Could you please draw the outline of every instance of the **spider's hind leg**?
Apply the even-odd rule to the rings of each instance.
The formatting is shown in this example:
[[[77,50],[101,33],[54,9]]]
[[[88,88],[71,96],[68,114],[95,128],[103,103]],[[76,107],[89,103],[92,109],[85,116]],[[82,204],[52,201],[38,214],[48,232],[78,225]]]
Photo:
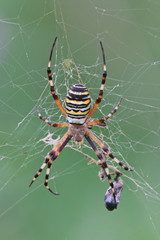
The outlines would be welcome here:
[[[53,50],[57,39],[57,37],[56,37],[53,43],[50,54],[48,65],[47,72],[50,86],[50,90],[53,97],[57,105],[64,116],[66,117],[66,113],[63,107],[64,106],[62,106],[57,94],[55,92],[54,86],[52,78],[51,67],[51,62]]]
[[[101,85],[98,97],[95,102],[93,107],[90,112],[87,118],[87,121],[90,117],[91,119],[91,117],[96,110],[100,103],[102,98],[103,94],[104,87],[107,75],[106,64],[105,56],[103,46],[101,40],[100,43],[103,59],[103,67],[104,65],[103,69],[103,73],[102,78]]]

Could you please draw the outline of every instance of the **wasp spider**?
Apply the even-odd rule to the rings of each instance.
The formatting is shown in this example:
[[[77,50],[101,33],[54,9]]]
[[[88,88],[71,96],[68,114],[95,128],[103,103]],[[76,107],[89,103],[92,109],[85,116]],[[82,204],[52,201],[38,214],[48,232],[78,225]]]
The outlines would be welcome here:
[[[55,91],[54,86],[52,79],[51,68],[51,62],[52,54],[57,38],[56,36],[53,44],[51,49],[47,71],[49,80],[51,93],[57,105],[64,116],[66,117],[67,123],[53,123],[49,121],[41,115],[37,106],[36,108],[39,118],[48,124],[53,127],[68,127],[68,130],[65,134],[46,156],[45,160],[35,175],[29,186],[33,185],[32,184],[40,174],[47,164],[47,167],[44,185],[52,194],[58,195],[58,193],[53,192],[48,185],[48,181],[50,170],[52,164],[69,141],[74,138],[76,144],[81,143],[82,145],[84,137],[86,139],[97,156],[99,160],[99,164],[103,170],[105,175],[108,179],[110,184],[115,202],[116,206],[116,199],[115,194],[114,187],[109,170],[109,168],[105,159],[96,147],[95,143],[114,161],[127,171],[133,171],[133,169],[126,166],[113,155],[109,150],[90,130],[91,126],[97,125],[104,124],[106,120],[110,118],[117,110],[123,98],[121,98],[116,107],[108,115],[101,119],[95,120],[91,120],[91,117],[96,110],[100,103],[102,98],[104,87],[105,82],[107,74],[106,67],[105,56],[103,46],[100,40],[101,51],[102,50],[104,68],[101,85],[98,97],[94,104],[93,108],[91,110],[91,98],[87,88],[82,84],[78,83],[73,85],[68,92],[65,101],[65,110],[63,107]]]

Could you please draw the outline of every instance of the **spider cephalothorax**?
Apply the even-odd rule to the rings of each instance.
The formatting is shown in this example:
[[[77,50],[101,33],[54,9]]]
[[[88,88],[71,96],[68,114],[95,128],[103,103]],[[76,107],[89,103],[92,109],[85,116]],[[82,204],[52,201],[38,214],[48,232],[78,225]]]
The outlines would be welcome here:
[[[105,157],[99,151],[94,142],[101,148],[103,153],[107,153],[109,157],[123,168],[128,171],[133,171],[133,168],[129,168],[116,158],[109,150],[90,130],[91,126],[102,124],[114,114],[117,110],[122,100],[122,97],[114,109],[104,118],[95,120],[91,120],[91,117],[96,110],[100,103],[102,98],[104,87],[105,82],[107,74],[106,67],[105,57],[102,43],[100,40],[101,49],[102,51],[104,68],[101,85],[98,97],[94,104],[93,108],[90,110],[91,99],[89,93],[88,89],[82,84],[76,84],[71,87],[67,94],[65,104],[67,108],[64,109],[57,95],[56,95],[52,79],[51,68],[51,62],[52,54],[57,38],[56,37],[52,46],[47,70],[50,86],[51,93],[57,105],[64,116],[66,117],[67,123],[53,123],[49,121],[41,115],[37,106],[36,108],[39,118],[48,124],[53,127],[68,127],[68,130],[65,134],[46,156],[45,160],[35,175],[29,186],[33,185],[32,184],[40,174],[46,165],[47,165],[46,175],[44,184],[47,189],[53,194],[57,195],[57,193],[53,192],[48,185],[48,180],[51,166],[54,160],[58,157],[60,153],[70,140],[74,138],[76,144],[79,143],[83,144],[83,139],[86,139],[97,156],[99,160],[98,164],[100,165],[102,169],[104,174],[108,179],[109,183],[111,187],[115,203],[114,209],[117,206],[114,188],[110,172],[109,171],[110,166],[108,166]]]

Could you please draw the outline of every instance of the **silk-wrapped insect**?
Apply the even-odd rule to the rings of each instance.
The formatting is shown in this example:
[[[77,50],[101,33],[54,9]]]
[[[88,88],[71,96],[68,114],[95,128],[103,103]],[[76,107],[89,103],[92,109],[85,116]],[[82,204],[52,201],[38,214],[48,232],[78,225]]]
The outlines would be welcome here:
[[[117,204],[118,205],[120,201],[120,197],[123,189],[123,183],[122,179],[118,179],[114,182],[113,182],[115,194],[115,199],[112,192],[112,188],[110,186],[108,189],[105,194],[104,200],[104,204],[106,208],[110,211],[112,211],[117,208]]]

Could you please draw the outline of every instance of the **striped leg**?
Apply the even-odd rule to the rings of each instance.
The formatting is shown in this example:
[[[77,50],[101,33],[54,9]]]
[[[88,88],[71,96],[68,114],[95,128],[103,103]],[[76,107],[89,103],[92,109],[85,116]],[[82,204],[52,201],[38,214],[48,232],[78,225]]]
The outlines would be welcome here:
[[[110,158],[112,158],[112,160],[113,160],[123,168],[128,171],[134,171],[134,168],[129,168],[126,166],[114,156],[104,144],[90,131],[87,129],[86,134],[90,137],[100,146],[103,151],[107,153]]]
[[[117,105],[105,118],[96,120],[91,122],[89,122],[88,121],[87,126],[91,126],[103,123],[107,120],[115,113],[116,113],[116,112],[118,109],[121,102],[123,98],[120,98],[120,99]]]
[[[29,185],[29,187],[30,187],[40,174],[45,167],[47,163],[49,163],[50,160],[56,156],[55,160],[57,158],[59,154],[65,146],[69,140],[70,140],[72,136],[67,132],[60,140],[54,148],[50,151],[46,157],[44,162],[43,163],[40,168],[35,175],[33,179]]]
[[[100,42],[101,48],[103,57],[103,61],[104,67],[103,75],[100,89],[99,95],[94,105],[87,118],[88,119],[91,117],[96,110],[100,103],[102,98],[104,88],[105,82],[107,75],[106,67],[105,56],[103,46],[101,40]]]
[[[66,115],[66,113],[62,105],[61,104],[61,103],[57,95],[56,95],[52,79],[51,68],[51,60],[53,51],[57,38],[58,37],[56,37],[52,46],[50,54],[48,66],[47,71],[49,80],[51,93],[57,105],[65,117]]]
[[[53,162],[58,156],[63,149],[70,140],[73,137],[67,132],[62,138],[60,141],[61,143],[56,145],[59,145],[57,146],[53,149],[52,156],[48,163],[48,166],[46,172],[45,180],[44,184],[47,189],[53,194],[55,195],[59,195],[59,194],[52,191],[48,185],[48,181],[49,177],[50,169]]]
[[[57,123],[53,123],[45,118],[41,115],[37,106],[36,105],[36,110],[38,114],[39,118],[48,124],[53,127],[67,127],[70,125],[67,123],[59,123],[61,124]]]
[[[112,190],[113,195],[115,202],[115,203],[117,206],[116,201],[116,200],[114,188],[111,176],[109,172],[109,169],[107,163],[103,158],[103,157],[100,152],[99,152],[97,148],[89,136],[86,134],[85,137],[88,142],[97,156],[100,160],[102,162],[101,166],[103,169],[104,173],[106,176],[107,178],[108,176],[108,180]]]
[[[45,167],[52,155],[52,151],[50,151],[46,158],[45,159],[45,160],[38,171],[35,173],[37,174],[35,174],[33,179],[29,185],[29,188],[31,186],[36,179],[40,174]]]

